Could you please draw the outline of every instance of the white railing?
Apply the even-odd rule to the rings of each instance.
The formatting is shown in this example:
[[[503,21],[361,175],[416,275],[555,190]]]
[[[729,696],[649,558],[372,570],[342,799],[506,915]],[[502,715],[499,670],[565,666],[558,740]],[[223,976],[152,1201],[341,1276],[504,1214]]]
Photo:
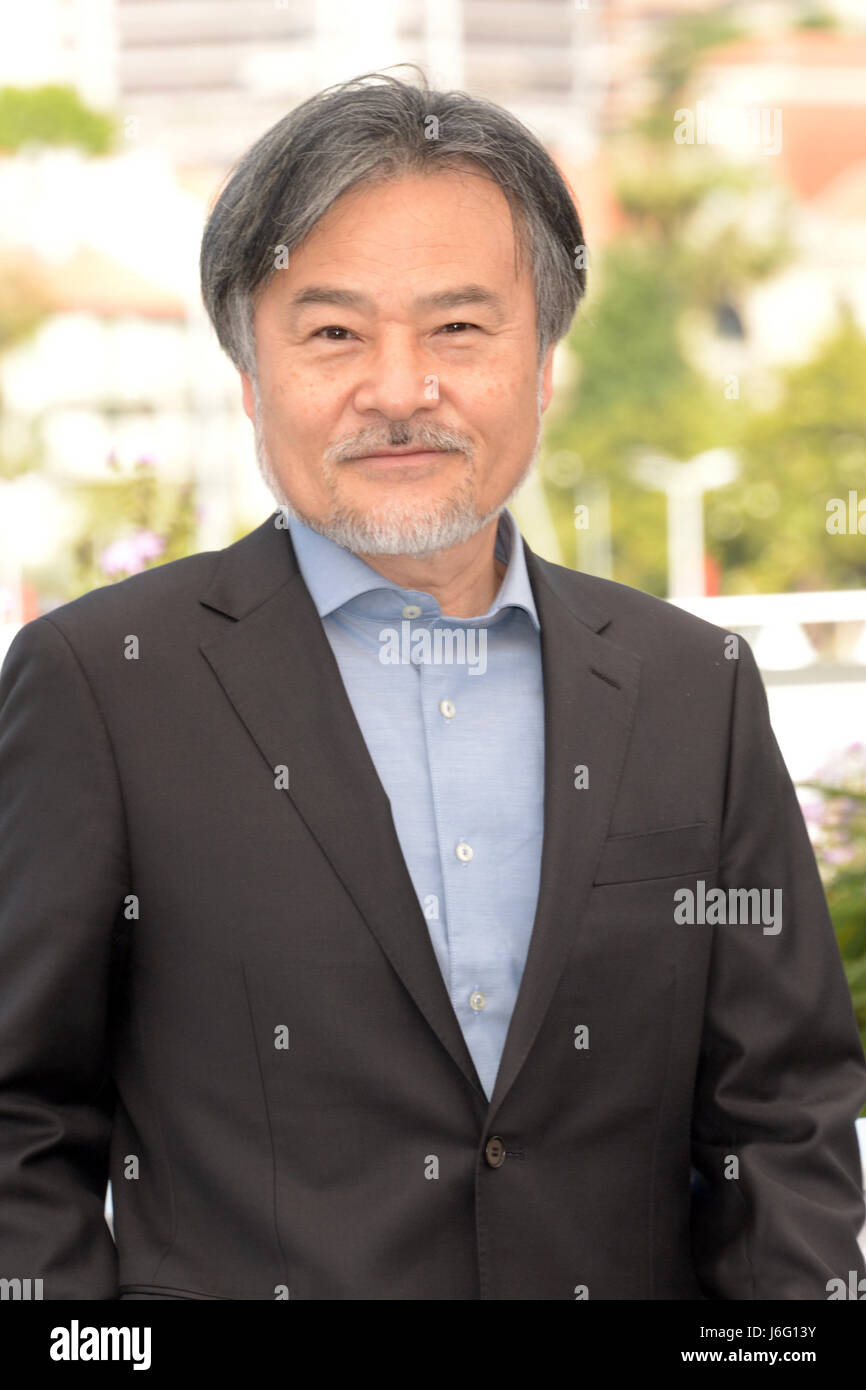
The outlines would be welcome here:
[[[753,648],[757,662],[769,683],[781,678],[777,673],[804,672],[803,680],[827,679],[831,680],[866,679],[866,589],[853,590],[740,595],[670,599],[672,603],[731,632],[742,634]]]

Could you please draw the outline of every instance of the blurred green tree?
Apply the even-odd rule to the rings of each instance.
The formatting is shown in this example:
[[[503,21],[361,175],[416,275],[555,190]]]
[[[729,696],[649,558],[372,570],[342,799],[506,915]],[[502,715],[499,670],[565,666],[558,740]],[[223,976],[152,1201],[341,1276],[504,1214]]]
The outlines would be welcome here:
[[[856,588],[866,586],[866,533],[828,529],[833,498],[847,503],[850,490],[866,501],[866,407],[862,388],[866,377],[866,340],[849,310],[842,309],[838,326],[809,362],[780,374],[782,393],[772,409],[745,415],[739,445],[746,475],[738,483],[710,495],[706,505],[708,543],[723,567],[727,592],[767,592]]]
[[[810,363],[771,375],[750,359],[743,311],[751,287],[780,270],[794,254],[786,227],[789,207],[765,164],[761,169],[730,162],[717,147],[679,145],[673,139],[675,113],[701,48],[733,33],[723,16],[697,16],[674,25],[654,64],[655,96],[633,127],[611,142],[615,189],[627,228],[589,265],[590,294],[565,347],[573,363],[572,383],[561,394],[547,421],[539,468],[566,561],[575,555],[574,505],[603,491],[609,494],[612,574],[615,579],[663,595],[667,592],[666,515],[661,492],[649,491],[634,478],[633,465],[642,452],[686,460],[710,448],[729,448],[741,462],[737,483],[706,495],[707,553],[729,592],[854,586],[864,583],[866,548],[861,537],[827,534],[825,504],[866,479],[866,413],[862,405],[866,342],[849,313]],[[744,396],[721,364],[743,361]]]
[[[32,144],[72,146],[89,153],[99,155],[109,153],[116,136],[116,123],[112,116],[92,109],[85,104],[73,88],[54,83],[30,88],[0,85],[0,151],[13,152]]]

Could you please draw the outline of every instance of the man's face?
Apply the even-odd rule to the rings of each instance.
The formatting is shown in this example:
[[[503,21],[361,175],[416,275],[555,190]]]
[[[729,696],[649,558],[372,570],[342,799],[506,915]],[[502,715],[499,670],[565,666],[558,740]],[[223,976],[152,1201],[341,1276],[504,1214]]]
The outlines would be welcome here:
[[[256,425],[258,459],[273,493],[307,524],[361,554],[426,554],[469,538],[503,507],[531,468],[537,450],[541,413],[550,400],[552,347],[539,369],[534,288],[528,257],[516,265],[514,233],[508,201],[495,183],[476,173],[451,171],[359,186],[340,197],[257,298],[255,317],[259,410],[252,381],[243,375],[244,408]]]

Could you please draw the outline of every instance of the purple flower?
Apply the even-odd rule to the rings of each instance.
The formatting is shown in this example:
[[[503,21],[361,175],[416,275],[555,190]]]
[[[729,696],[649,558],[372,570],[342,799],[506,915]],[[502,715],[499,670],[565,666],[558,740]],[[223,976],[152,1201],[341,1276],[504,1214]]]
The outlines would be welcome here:
[[[829,846],[825,846],[822,851],[822,857],[825,863],[832,866],[837,866],[844,865],[850,862],[856,853],[852,847],[842,846],[835,847]]]
[[[125,573],[130,574],[138,573],[144,569],[147,562],[162,553],[165,548],[165,540],[150,530],[142,530],[130,536],[120,538],[107,546],[98,557],[98,563],[105,574]]]

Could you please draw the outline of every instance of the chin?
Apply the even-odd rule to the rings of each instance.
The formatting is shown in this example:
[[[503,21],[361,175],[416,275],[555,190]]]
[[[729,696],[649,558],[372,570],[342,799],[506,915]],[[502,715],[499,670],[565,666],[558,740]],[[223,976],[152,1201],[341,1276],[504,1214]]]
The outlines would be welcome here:
[[[372,555],[407,555],[422,557],[463,542],[476,533],[487,519],[480,515],[470,499],[452,498],[419,500],[415,506],[404,503],[381,507],[335,506],[325,522],[315,528],[357,553]]]

